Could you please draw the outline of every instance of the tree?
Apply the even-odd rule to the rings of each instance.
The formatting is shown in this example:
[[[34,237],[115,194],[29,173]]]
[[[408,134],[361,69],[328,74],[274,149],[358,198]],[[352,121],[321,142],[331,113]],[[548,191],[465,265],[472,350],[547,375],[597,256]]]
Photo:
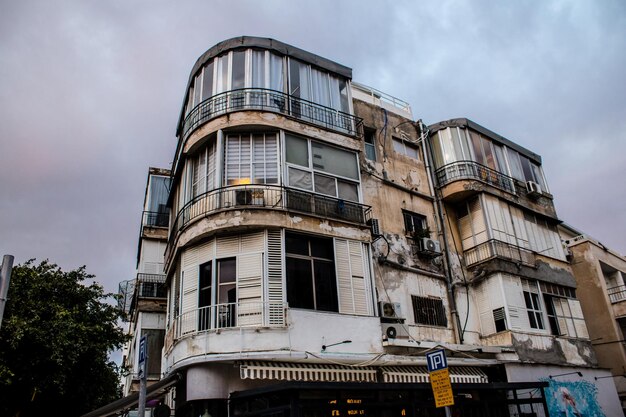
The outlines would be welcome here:
[[[127,339],[118,322],[122,313],[106,301],[113,295],[105,293],[101,285],[95,282],[87,283],[95,277],[87,273],[84,266],[69,272],[62,271],[57,265],[44,261],[37,265],[32,260],[13,268],[3,322],[0,331],[0,415],[22,417],[48,415],[78,416],[119,398],[120,393],[117,366],[107,357],[111,351],[120,348]]]

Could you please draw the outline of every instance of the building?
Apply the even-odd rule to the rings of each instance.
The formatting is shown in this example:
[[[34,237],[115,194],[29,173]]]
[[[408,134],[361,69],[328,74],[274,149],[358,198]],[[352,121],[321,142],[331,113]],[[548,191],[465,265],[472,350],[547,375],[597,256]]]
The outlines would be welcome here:
[[[566,246],[578,287],[578,293],[581,300],[582,309],[586,318],[592,343],[596,352],[599,366],[610,369],[613,381],[616,386],[622,404],[622,408],[626,409],[626,348],[625,344],[626,326],[626,257],[606,247],[602,243],[569,225],[561,223],[559,230]]]
[[[178,416],[221,415],[254,416],[443,415],[443,409],[436,409],[426,367],[426,354],[442,348],[447,356],[455,403],[452,412],[462,415],[546,416],[556,407],[569,407],[561,398],[577,399],[595,377],[609,374],[598,369],[576,293],[576,284],[556,230],[558,220],[537,155],[467,119],[457,119],[428,126],[415,120],[408,103],[352,81],[352,69],[273,39],[242,37],[221,42],[200,56],[191,72],[177,129],[178,143],[171,171],[171,188],[167,202],[171,214],[163,263],[167,292],[159,392],[171,388],[162,398]],[[611,403],[610,394],[589,400],[592,407]]]
[[[166,206],[170,188],[170,170],[150,168],[147,181],[138,243],[137,260],[137,273],[135,279],[122,282],[120,286],[120,307],[127,313],[128,331],[132,338],[123,351],[123,365],[127,374],[123,382],[125,396],[139,391],[139,368],[138,355],[140,339],[147,336],[149,357],[147,367],[147,381],[151,384],[161,379],[161,359],[165,330],[166,296],[165,275],[163,269],[163,255],[166,246],[169,221],[169,210]]]

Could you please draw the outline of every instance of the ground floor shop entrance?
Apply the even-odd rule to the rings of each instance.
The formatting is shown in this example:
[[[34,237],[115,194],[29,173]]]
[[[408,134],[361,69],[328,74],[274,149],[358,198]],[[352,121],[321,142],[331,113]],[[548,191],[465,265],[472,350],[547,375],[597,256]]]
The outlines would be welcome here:
[[[286,383],[258,389],[233,393],[229,402],[230,416],[243,417],[409,417],[445,417],[444,408],[436,408],[430,385],[425,383],[415,384],[400,384]],[[543,391],[547,384],[542,382],[527,383],[453,384],[455,405],[450,407],[452,417],[549,417]]]

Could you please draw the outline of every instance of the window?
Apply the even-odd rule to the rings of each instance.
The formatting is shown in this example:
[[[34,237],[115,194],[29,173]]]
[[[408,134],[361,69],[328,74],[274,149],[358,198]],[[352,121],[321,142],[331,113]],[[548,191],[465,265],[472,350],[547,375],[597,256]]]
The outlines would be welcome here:
[[[149,196],[146,209],[149,213],[145,220],[148,226],[168,227],[169,211],[166,205],[170,189],[170,177],[151,175],[149,180],[150,182]]]
[[[405,230],[407,234],[412,234],[429,233],[425,216],[407,211],[403,211]],[[428,237],[427,235],[422,237]]]
[[[550,328],[551,334],[573,337],[584,338],[588,338],[588,333],[580,305],[580,302],[575,297],[575,291],[571,288],[542,282],[540,285],[542,291]]]
[[[287,182],[290,186],[351,201],[359,201],[358,183],[359,177],[356,153],[337,148],[286,133],[285,138],[287,170]]]
[[[214,142],[209,145],[201,149],[196,156],[194,156],[191,163],[192,165],[192,177],[191,181],[192,185],[191,190],[192,194],[192,198],[200,195],[215,188],[215,173],[216,167],[215,144]]]
[[[523,294],[529,320],[530,327],[533,329],[545,329],[543,319],[543,315],[541,309],[537,283],[522,279],[522,285],[524,289]]]
[[[225,181],[226,185],[253,184],[274,184],[278,183],[278,160],[277,137],[276,133],[248,133],[244,134],[228,134],[226,140],[226,148]]]
[[[323,238],[290,233],[286,233],[286,242],[285,247],[286,261],[287,300],[290,307],[316,310],[338,312],[337,289],[334,260],[333,239]]]
[[[394,151],[405,155],[415,159],[419,159],[419,151],[417,145],[399,138],[393,137],[393,143]]]
[[[236,258],[217,259],[216,264],[215,278],[213,275],[213,262],[208,262],[200,265],[199,269],[198,305],[199,309],[198,316],[199,330],[205,330],[211,328],[211,320],[216,324],[214,326],[219,328],[236,326],[236,306],[237,302],[236,279]]]
[[[368,160],[376,161],[376,151],[375,140],[376,130],[368,128],[364,128],[364,137],[365,155]]]
[[[507,330],[506,317],[505,311],[504,307],[499,307],[501,308],[494,309],[493,312],[495,327],[496,332],[499,332]]]
[[[417,324],[421,324],[446,327],[447,325],[447,319],[442,299],[436,298],[415,296],[411,296],[415,322]]]

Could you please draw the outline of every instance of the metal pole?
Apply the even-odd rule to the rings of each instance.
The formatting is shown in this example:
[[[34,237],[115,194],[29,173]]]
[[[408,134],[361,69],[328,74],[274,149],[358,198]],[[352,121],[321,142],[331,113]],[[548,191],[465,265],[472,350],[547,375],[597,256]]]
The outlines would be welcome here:
[[[11,255],[4,255],[2,265],[0,271],[0,327],[1,327],[5,305],[7,300],[7,297],[11,274],[14,257]]]
[[[146,399],[147,375],[148,351],[147,336],[144,335],[140,341],[139,363],[140,381],[140,385],[138,405],[138,417],[145,417]]]

